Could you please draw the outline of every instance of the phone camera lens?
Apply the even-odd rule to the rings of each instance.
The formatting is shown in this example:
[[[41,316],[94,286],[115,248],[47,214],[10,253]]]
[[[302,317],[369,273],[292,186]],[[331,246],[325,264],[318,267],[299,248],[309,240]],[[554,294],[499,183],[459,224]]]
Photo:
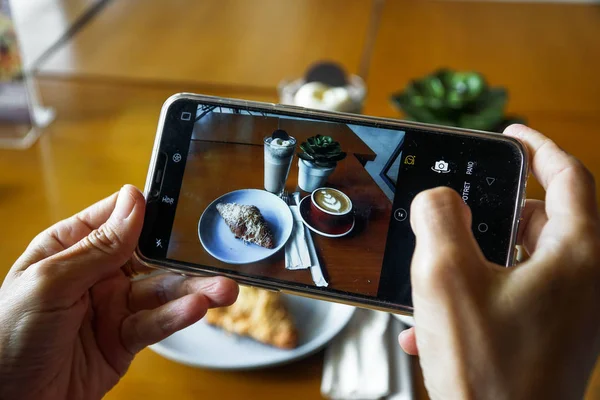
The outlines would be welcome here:
[[[153,197],[158,197],[160,193],[158,189],[153,189],[150,194],[152,198]]]

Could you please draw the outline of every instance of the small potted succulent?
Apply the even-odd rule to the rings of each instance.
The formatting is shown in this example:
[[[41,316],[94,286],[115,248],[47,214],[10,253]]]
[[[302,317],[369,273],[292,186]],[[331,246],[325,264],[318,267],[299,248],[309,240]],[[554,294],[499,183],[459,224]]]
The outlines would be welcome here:
[[[392,96],[392,102],[410,119],[421,122],[472,129],[502,132],[503,128],[513,122],[521,122],[518,118],[514,119],[506,118],[504,113],[508,97],[506,89],[501,87],[489,87],[482,75],[476,72],[465,72],[442,69],[431,74],[413,81],[406,86],[403,91]]]
[[[334,171],[338,161],[342,160],[346,157],[346,153],[342,151],[340,144],[329,136],[315,135],[317,136],[310,137],[304,142],[299,145],[302,151],[298,153],[299,160],[298,164],[299,168],[298,186],[304,191],[311,192],[324,185],[328,178]]]

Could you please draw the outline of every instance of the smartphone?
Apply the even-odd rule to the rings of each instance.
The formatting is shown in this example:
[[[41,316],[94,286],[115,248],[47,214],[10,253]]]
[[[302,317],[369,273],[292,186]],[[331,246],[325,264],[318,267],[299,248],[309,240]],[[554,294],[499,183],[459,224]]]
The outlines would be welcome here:
[[[502,135],[357,115],[311,110],[293,106],[246,101],[183,93],[170,97],[162,108],[145,188],[147,204],[145,220],[136,255],[143,264],[191,275],[224,275],[242,283],[267,289],[411,315],[412,311],[410,264],[416,240],[409,222],[411,201],[421,191],[439,186],[447,186],[457,191],[472,211],[472,230],[486,258],[491,261],[509,267],[514,263],[517,230],[524,199],[528,159],[524,146],[516,140]]]

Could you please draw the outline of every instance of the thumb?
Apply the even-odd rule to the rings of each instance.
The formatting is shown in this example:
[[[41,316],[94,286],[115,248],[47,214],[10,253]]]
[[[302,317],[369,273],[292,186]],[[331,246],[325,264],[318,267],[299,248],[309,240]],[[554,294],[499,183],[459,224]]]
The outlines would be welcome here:
[[[406,336],[400,340],[402,345],[410,351],[417,351],[421,358],[421,365],[425,367],[428,363],[444,362],[445,358],[440,360],[438,356],[455,347],[449,332],[459,318],[455,315],[457,311],[471,308],[473,282],[476,287],[481,286],[480,272],[469,273],[478,270],[472,265],[481,265],[477,260],[484,259],[471,231],[471,213],[456,191],[446,187],[442,187],[423,192],[416,196],[411,205],[411,224],[416,237],[416,246],[411,265],[412,300],[414,309],[415,329],[407,343]]]
[[[416,245],[411,267],[411,277],[413,290],[427,296],[429,291],[438,292],[441,286],[445,286],[448,282],[448,276],[458,273],[464,273],[475,260],[485,260],[471,230],[471,213],[469,208],[455,191],[447,187],[441,187],[422,192],[416,196],[411,205],[411,225],[416,237]]]
[[[465,347],[461,340],[468,336],[472,340],[484,344],[486,339],[481,332],[481,307],[485,304],[491,268],[486,268],[487,264],[471,232],[471,213],[456,191],[449,188],[437,188],[423,192],[416,196],[411,206],[411,224],[416,236],[416,245],[411,267],[411,275],[415,330],[404,334],[400,341],[403,347],[411,352],[418,352],[428,389],[440,396],[452,389],[452,383],[443,372],[452,370],[460,380],[468,380],[472,371],[457,362],[464,357]],[[457,398],[468,397],[468,392],[458,392]]]
[[[109,276],[119,269],[133,254],[142,228],[145,209],[145,201],[141,192],[131,185],[126,185],[120,191],[113,210],[107,220],[74,245],[38,263],[37,269],[46,270],[52,281],[56,282],[60,281],[78,290],[86,290],[100,280]]]

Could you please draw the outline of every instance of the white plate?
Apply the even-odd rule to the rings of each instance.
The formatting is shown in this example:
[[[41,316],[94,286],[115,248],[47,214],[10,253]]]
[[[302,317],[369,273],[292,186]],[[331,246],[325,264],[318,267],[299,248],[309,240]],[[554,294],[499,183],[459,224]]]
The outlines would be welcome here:
[[[150,347],[155,352],[171,360],[191,366],[215,369],[231,369],[229,370],[259,368],[287,363],[307,356],[319,350],[341,331],[349,321],[354,311],[354,307],[289,295],[282,295],[299,331],[299,346],[291,350],[284,350],[265,345],[248,338],[226,333],[220,329],[208,325],[203,320]]]
[[[220,261],[231,264],[244,264],[256,262],[266,259],[281,250],[289,238],[293,228],[293,218],[288,205],[277,196],[264,190],[252,189],[243,189],[224,194],[212,202],[204,211],[199,219],[198,230],[200,242],[207,252]],[[245,242],[236,238],[218,212],[215,206],[220,203],[234,203],[257,206],[274,235],[275,248],[269,249]]]

